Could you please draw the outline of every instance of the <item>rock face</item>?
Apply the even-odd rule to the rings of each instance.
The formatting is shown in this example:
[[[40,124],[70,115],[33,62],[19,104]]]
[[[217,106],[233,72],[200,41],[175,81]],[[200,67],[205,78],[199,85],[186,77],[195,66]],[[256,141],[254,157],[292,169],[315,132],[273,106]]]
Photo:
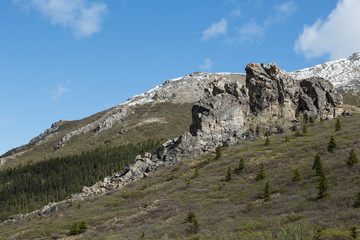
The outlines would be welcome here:
[[[267,65],[251,63],[246,66],[246,81],[238,80],[218,79],[208,84],[199,103],[194,105],[192,109],[193,122],[190,128],[190,132],[183,135],[162,145],[157,151],[157,158],[166,161],[176,161],[181,158],[199,154],[213,150],[219,145],[227,146],[235,143],[241,139],[251,139],[262,137],[266,134],[281,133],[287,130],[297,128],[299,115],[307,119],[311,116],[315,119],[323,118],[328,119],[336,118],[343,113],[342,104],[342,97],[326,79],[314,78],[297,81],[293,79],[284,71],[280,69],[274,64]]]

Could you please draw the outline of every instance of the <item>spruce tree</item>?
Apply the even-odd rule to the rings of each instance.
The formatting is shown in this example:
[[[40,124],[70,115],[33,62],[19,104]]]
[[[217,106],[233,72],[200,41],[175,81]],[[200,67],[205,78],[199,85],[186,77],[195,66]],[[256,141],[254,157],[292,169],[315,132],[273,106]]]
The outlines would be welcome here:
[[[78,224],[79,223],[75,222],[72,227],[70,231],[71,236],[72,235],[76,235],[80,233],[80,229]]]
[[[354,224],[350,229],[350,236],[354,239],[356,239],[358,235],[357,228]]]
[[[335,131],[340,131],[342,127],[341,124],[340,119],[337,119],[335,126]]]
[[[322,199],[328,196],[329,195],[328,192],[328,184],[327,179],[325,175],[326,174],[322,174],[320,177],[319,181],[318,190],[318,199]]]
[[[196,232],[199,230],[200,226],[199,222],[194,212],[192,211],[191,210],[188,214],[186,220],[185,218],[185,223],[192,223],[192,226],[190,226],[190,229]]]
[[[266,177],[266,173],[265,169],[264,164],[261,164],[260,167],[259,172],[258,172],[255,180],[258,181],[262,180]]]
[[[141,239],[145,238],[145,232],[143,230],[140,236],[140,238],[143,238]]]
[[[314,162],[312,168],[312,169],[316,169],[317,166],[320,160],[320,157],[318,153],[316,153],[314,160]]]
[[[312,126],[314,124],[314,120],[312,116],[310,116],[309,118],[309,122]]]
[[[231,166],[229,166],[227,172],[226,179],[224,179],[228,182],[230,182],[231,181],[233,176],[232,175],[232,171]]]
[[[360,162],[359,161],[355,152],[353,148],[350,152],[349,158],[348,159],[346,163],[348,167],[353,167],[356,163]]]
[[[246,164],[245,165],[245,160],[242,158],[241,157],[238,168],[235,170],[237,174],[241,174],[239,173],[244,169]]]
[[[315,168],[316,174],[314,175],[319,176],[321,177],[323,174],[324,176],[324,169],[323,164],[321,158],[319,158],[318,162]]]
[[[219,160],[221,158],[222,154],[222,149],[220,145],[219,144],[216,151],[216,155],[215,160]]]
[[[337,145],[333,136],[332,134],[330,140],[330,141],[328,145],[328,152],[332,152],[333,153],[337,147]]]
[[[86,220],[82,220],[79,227],[80,233],[86,232],[88,230],[88,226]]]
[[[271,190],[269,181],[267,181],[265,185],[264,196],[264,200],[267,201],[271,200]]]
[[[357,197],[355,201],[354,206],[356,208],[360,208],[360,191],[357,195]]]
[[[294,182],[298,182],[303,180],[302,174],[301,173],[299,169],[297,169],[294,171],[294,175],[292,181]]]

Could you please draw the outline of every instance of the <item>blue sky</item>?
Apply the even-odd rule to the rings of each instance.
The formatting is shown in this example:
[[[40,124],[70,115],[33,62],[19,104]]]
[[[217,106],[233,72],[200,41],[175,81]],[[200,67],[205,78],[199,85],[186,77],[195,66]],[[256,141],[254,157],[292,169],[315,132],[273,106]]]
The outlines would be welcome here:
[[[246,65],[250,62],[275,62],[282,68],[288,71],[304,68],[332,59],[348,57],[351,53],[360,51],[360,34],[358,28],[360,7],[359,0],[174,0],[0,0],[0,149],[0,154],[26,143],[50,126],[52,122],[62,119],[69,120],[80,119],[125,101],[130,97],[150,89],[164,81],[198,71],[213,72],[243,72]]]

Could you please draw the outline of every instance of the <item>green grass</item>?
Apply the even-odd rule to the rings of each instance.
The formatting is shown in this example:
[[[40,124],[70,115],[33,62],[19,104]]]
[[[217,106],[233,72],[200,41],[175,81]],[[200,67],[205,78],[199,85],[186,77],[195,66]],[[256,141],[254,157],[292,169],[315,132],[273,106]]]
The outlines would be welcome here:
[[[324,228],[323,239],[350,239],[350,225],[359,224],[360,211],[352,207],[357,193],[360,191],[360,163],[349,169],[346,165],[346,160],[352,147],[360,156],[360,115],[354,115],[341,120],[343,129],[335,133],[335,121],[316,122],[314,126],[308,126],[308,135],[296,137],[293,132],[271,136],[270,146],[264,146],[264,139],[252,142],[244,141],[236,146],[223,148],[221,160],[207,162],[208,157],[214,158],[215,154],[202,156],[192,159],[185,159],[171,167],[162,169],[154,173],[149,177],[130,184],[122,189],[113,191],[81,202],[82,208],[78,210],[76,202],[72,207],[63,204],[55,214],[42,217],[33,216],[29,222],[25,219],[15,223],[0,225],[0,239],[42,239],[66,237],[72,224],[86,217],[90,229],[84,234],[77,236],[77,239],[138,239],[144,230],[146,239],[296,239],[292,236],[301,236],[305,239],[312,239],[318,225]],[[330,197],[317,201],[317,188],[318,180],[312,167],[314,156],[318,152],[322,158],[329,185]],[[196,234],[184,221],[189,211],[194,211],[200,223],[200,230]],[[246,168],[238,175],[234,172],[232,182],[225,181],[228,166],[235,170],[242,156],[246,162]],[[261,162],[265,165],[267,176],[264,180],[256,182],[255,177]],[[327,145],[332,133],[339,147],[334,153],[327,153]],[[263,201],[264,187],[268,179],[271,185],[272,197],[270,201]],[[299,168],[304,178],[303,182],[292,182],[294,168]],[[199,170],[199,176],[193,178],[197,166]],[[285,136],[289,137],[290,141],[285,143]],[[146,182],[147,188],[142,188]]]

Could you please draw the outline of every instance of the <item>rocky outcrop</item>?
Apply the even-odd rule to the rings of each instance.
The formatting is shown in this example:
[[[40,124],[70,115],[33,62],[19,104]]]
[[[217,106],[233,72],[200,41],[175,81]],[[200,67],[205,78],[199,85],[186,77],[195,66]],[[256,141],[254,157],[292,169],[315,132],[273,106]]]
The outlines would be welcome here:
[[[306,120],[311,116],[315,119],[333,119],[343,114],[342,101],[342,96],[337,92],[329,81],[319,78],[314,78],[297,81],[291,78],[285,71],[280,69],[274,63],[269,65],[250,63],[245,69],[247,74],[245,81],[240,80],[216,79],[207,86],[199,102],[193,106],[192,111],[193,122],[190,128],[190,132],[164,144],[157,151],[157,157],[164,161],[176,161],[182,158],[196,155],[213,150],[219,145],[225,146],[233,144],[242,139],[251,139],[262,137],[267,134],[281,133],[290,129],[295,129],[299,123],[298,117],[303,115]]]

